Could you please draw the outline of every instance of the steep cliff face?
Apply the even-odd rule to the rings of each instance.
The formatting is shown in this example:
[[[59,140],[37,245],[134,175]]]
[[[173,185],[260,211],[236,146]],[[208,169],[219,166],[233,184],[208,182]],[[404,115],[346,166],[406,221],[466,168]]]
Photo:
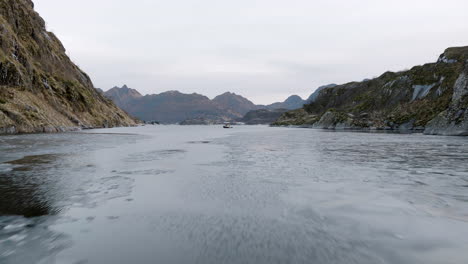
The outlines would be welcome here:
[[[467,71],[468,47],[448,48],[439,58],[437,62],[414,67],[410,70],[396,73],[388,72],[375,79],[329,87],[321,90],[316,96],[315,100],[309,104],[305,105],[303,111],[288,112],[275,122],[276,125],[305,125],[318,128],[339,129],[377,129],[400,130],[424,130],[428,134],[463,135],[467,134]]]
[[[44,20],[34,11],[34,3],[29,0],[0,0],[0,133],[35,132],[53,132],[65,130],[72,127],[107,127],[127,125],[134,125],[135,121],[124,112],[118,108],[109,100],[105,98],[94,88],[90,78],[73,63],[65,53],[65,49],[54,34],[46,31]]]
[[[425,134],[442,135],[459,135],[468,136],[468,63],[464,66],[464,71],[461,73],[454,86],[452,100],[446,110],[441,113],[428,123],[424,132]]]

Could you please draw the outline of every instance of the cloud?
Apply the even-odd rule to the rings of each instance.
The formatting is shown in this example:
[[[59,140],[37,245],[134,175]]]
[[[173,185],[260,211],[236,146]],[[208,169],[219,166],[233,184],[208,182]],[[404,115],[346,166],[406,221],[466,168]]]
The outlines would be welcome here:
[[[259,103],[268,103],[284,99],[293,93],[306,97],[318,86],[330,83],[341,83],[358,80],[378,75],[387,70],[399,70],[434,60],[448,46],[468,45],[468,26],[465,11],[468,7],[468,2],[459,0],[438,1],[434,0],[391,1],[375,0],[240,0],[236,1],[206,0],[202,1],[188,0],[163,1],[159,0],[88,0],[74,1],[52,0],[35,0],[36,8],[48,23],[48,28],[54,31],[64,43],[72,59],[90,74],[96,86],[106,89],[116,85],[125,83],[145,93],[153,93],[169,90],[203,93],[211,97],[228,90],[244,95]]]

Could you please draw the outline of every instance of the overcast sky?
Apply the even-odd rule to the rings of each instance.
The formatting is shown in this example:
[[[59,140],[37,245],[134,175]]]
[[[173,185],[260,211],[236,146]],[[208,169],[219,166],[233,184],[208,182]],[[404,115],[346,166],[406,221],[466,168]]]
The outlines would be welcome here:
[[[128,85],[144,94],[175,90],[188,93],[197,92],[211,97],[229,91],[244,95],[256,103],[269,103],[282,100],[294,93],[307,98],[320,84],[341,83],[375,77],[388,70],[402,70],[418,64],[435,61],[440,53],[447,47],[468,45],[468,1],[464,0],[221,0],[83,0],[76,1],[52,0],[35,0],[35,8],[47,22],[47,28],[61,39],[73,61],[91,76],[96,87],[106,90],[114,86]]]

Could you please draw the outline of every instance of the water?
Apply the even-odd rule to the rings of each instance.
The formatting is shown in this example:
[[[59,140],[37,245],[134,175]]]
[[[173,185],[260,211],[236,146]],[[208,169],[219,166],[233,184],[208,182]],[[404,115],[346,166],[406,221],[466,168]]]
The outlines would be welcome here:
[[[225,130],[217,126],[146,126],[148,127],[95,130],[77,134],[0,136],[0,263],[70,263],[77,264],[92,263],[319,263],[359,264],[398,263],[446,263],[466,264],[468,259],[468,138],[341,132],[248,126]]]

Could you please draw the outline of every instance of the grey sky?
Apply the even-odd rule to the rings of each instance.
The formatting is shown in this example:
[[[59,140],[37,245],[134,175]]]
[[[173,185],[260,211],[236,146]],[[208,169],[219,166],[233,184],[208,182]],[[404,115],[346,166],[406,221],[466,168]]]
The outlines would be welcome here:
[[[411,66],[434,61],[446,47],[468,45],[467,0],[459,0],[273,0],[82,0],[78,1],[50,0],[34,0],[36,9],[47,22],[48,30],[53,31],[61,39],[73,61],[91,76],[95,85],[106,90],[116,85],[127,84],[143,93],[158,93],[168,90],[202,93],[210,97],[229,91],[244,95],[256,103],[267,103],[283,100],[289,95],[296,94],[306,97],[322,84],[341,83],[374,77],[388,70],[402,70]]]

